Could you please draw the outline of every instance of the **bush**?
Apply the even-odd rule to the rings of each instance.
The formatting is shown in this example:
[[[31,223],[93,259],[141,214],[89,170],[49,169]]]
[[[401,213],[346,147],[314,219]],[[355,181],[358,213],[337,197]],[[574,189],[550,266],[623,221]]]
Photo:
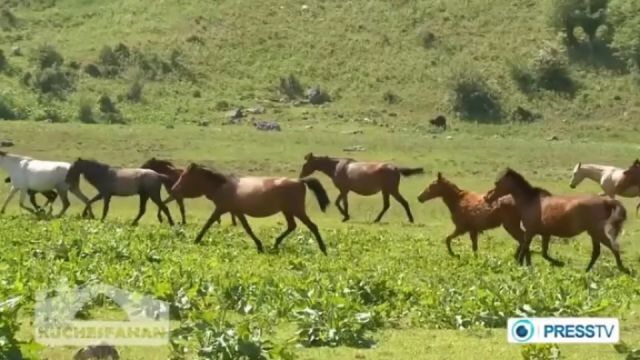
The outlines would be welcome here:
[[[58,110],[54,107],[50,106],[47,106],[43,108],[36,111],[33,117],[35,121],[48,121],[56,123],[63,122],[63,119]]]
[[[459,113],[463,119],[487,121],[495,121],[501,119],[503,114],[498,95],[487,83],[483,77],[476,73],[468,70],[464,70],[455,74],[453,80],[453,94],[452,98],[453,102],[453,110]]]
[[[92,102],[86,99],[82,99],[80,102],[78,110],[78,118],[81,122],[86,123],[95,123],[95,121],[93,111],[93,107]]]
[[[99,109],[101,113],[100,117],[102,121],[111,124],[122,124],[126,123],[124,118],[113,102],[108,95],[104,94],[99,97],[98,102]]]
[[[9,30],[16,27],[18,24],[18,20],[17,18],[12,12],[9,8],[3,8],[1,9],[0,10],[0,29],[5,30]]]
[[[383,94],[383,99],[387,104],[391,105],[400,103],[403,100],[398,95],[393,92],[389,90]]]
[[[627,61],[637,70],[640,70],[640,15],[640,3],[636,0],[611,0],[609,7],[609,18],[615,29],[613,37],[613,45],[617,50],[620,56]]]
[[[301,98],[304,96],[304,88],[300,81],[291,73],[288,77],[280,78],[279,88],[279,92],[283,95],[287,97],[288,99],[293,100]]]
[[[590,42],[593,42],[596,37],[598,28],[606,23],[606,12],[608,0],[550,0],[550,23],[556,28],[565,32],[568,43],[568,45],[573,46],[578,44],[578,40],[575,36],[574,32],[575,28],[579,27],[583,29]]]
[[[48,44],[44,44],[39,46],[31,56],[31,60],[37,65],[39,69],[45,69],[57,66],[59,67],[63,65],[64,59],[62,55],[56,50],[54,46]]]
[[[18,114],[14,109],[14,108],[13,104],[9,101],[9,99],[0,94],[0,119],[5,120],[14,120],[19,118]]]
[[[133,82],[130,86],[126,94],[126,99],[132,102],[140,102],[142,99],[142,92],[144,85],[140,79],[140,78],[136,77]]]
[[[548,44],[540,50],[536,57],[528,64],[517,61],[513,61],[510,65],[510,74],[520,90],[525,93],[529,93],[540,90],[548,90],[566,94],[573,96],[577,89],[577,84],[573,79],[570,72],[567,58],[563,51],[552,45]]]
[[[8,70],[8,62],[4,53],[0,48],[0,72],[4,72],[4,71]]]
[[[55,66],[37,70],[34,74],[28,81],[31,86],[40,93],[53,95],[57,97],[62,97],[70,90],[74,89],[75,78],[75,74],[56,65]]]
[[[423,48],[427,49],[431,48],[434,44],[436,40],[435,36],[429,29],[426,25],[424,25],[418,30],[417,34],[419,41]]]

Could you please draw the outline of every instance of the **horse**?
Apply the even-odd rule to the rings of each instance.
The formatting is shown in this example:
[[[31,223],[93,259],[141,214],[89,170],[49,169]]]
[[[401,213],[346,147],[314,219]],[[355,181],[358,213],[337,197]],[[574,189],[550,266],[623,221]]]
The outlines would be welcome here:
[[[78,186],[81,174],[94,187],[98,190],[98,194],[87,203],[84,211],[91,210],[91,204],[103,198],[104,205],[101,221],[104,221],[108,213],[111,196],[125,196],[139,195],[140,199],[139,212],[131,224],[135,226],[146,211],[146,204],[149,198],[164,212],[170,225],[174,224],[168,209],[161,199],[161,185],[170,186],[171,181],[167,176],[148,169],[115,167],[93,160],[78,158],[70,167],[65,180],[73,186]]]
[[[520,247],[519,257],[521,264],[526,256],[530,265],[530,253],[529,248],[532,238],[536,235],[542,235],[542,256],[554,266],[563,266],[564,263],[549,256],[548,252],[550,237],[555,236],[566,238],[574,237],[584,232],[588,233],[592,241],[592,256],[586,270],[588,273],[600,255],[600,243],[611,250],[615,258],[618,269],[623,272],[629,274],[629,270],[623,266],[620,256],[617,239],[622,230],[626,217],[626,210],[619,200],[593,195],[581,195],[567,196],[545,195],[540,189],[533,186],[520,174],[508,166],[495,183],[495,187],[485,195],[485,201],[492,202],[506,195],[512,195],[519,212],[522,217],[522,223],[525,231],[523,243]]]
[[[613,166],[593,164],[583,164],[579,161],[574,167],[570,184],[570,188],[574,189],[586,178],[590,179],[598,183],[603,191],[600,195],[606,195],[613,199],[617,195],[631,198],[640,196],[640,186],[635,185],[628,187],[623,190],[616,190],[623,176],[624,169]],[[640,208],[640,201],[636,207],[636,213],[637,215]]]
[[[424,173],[423,168],[408,168],[400,167],[384,162],[363,162],[348,158],[336,158],[325,156],[315,156],[309,152],[304,158],[305,162],[298,177],[303,178],[310,175],[316,171],[319,171],[330,177],[340,193],[335,201],[335,205],[343,216],[343,222],[349,221],[350,217],[348,210],[348,193],[352,191],[363,196],[370,196],[382,192],[383,208],[373,223],[379,222],[388,209],[390,195],[404,207],[410,223],[415,222],[408,203],[399,192],[400,178]]]
[[[30,202],[36,211],[37,213],[43,208],[49,206],[49,213],[51,213],[53,204],[59,195],[53,190],[48,190],[39,192],[32,190],[26,190],[29,197]],[[47,200],[47,201],[42,208],[38,205],[35,196],[38,193],[42,194]],[[11,179],[12,178],[8,177],[5,179],[5,183],[11,183]]]
[[[484,231],[502,226],[520,246],[524,238],[524,233],[520,226],[521,219],[512,196],[504,196],[494,203],[489,203],[483,199],[485,195],[461,189],[452,182],[444,177],[441,172],[438,172],[436,180],[429,184],[418,197],[418,201],[422,203],[440,197],[448,209],[455,227],[454,231],[446,237],[445,242],[450,256],[456,256],[451,247],[451,241],[458,236],[468,233],[471,240],[473,253],[477,254],[478,244],[478,235]],[[517,246],[514,256],[518,261],[519,246]]]
[[[195,239],[195,243],[200,243],[204,235],[211,225],[227,212],[234,214],[239,220],[247,234],[251,237],[255,244],[259,253],[264,253],[262,243],[253,232],[245,216],[260,218],[271,216],[278,213],[282,213],[286,219],[287,227],[285,231],[275,239],[274,250],[278,248],[286,236],[296,229],[295,218],[299,219],[314,235],[322,254],[327,255],[326,247],[316,226],[306,213],[305,205],[306,187],[314,193],[320,208],[324,212],[330,203],[328,196],[320,181],[312,177],[297,179],[282,177],[238,177],[226,175],[220,172],[192,162],[183,172],[172,188],[172,192],[184,197],[204,195],[215,204],[215,209]]]
[[[640,159],[636,159],[632,165],[628,168],[622,171],[622,175],[615,187],[615,191],[620,192],[624,192],[635,187],[640,187]]]
[[[89,200],[81,191],[78,186],[70,186],[65,180],[71,164],[66,162],[38,160],[30,157],[0,151],[0,167],[10,174],[11,189],[0,211],[0,213],[4,213],[8,204],[18,191],[20,191],[20,207],[34,214],[34,210],[25,205],[24,201],[30,190],[41,192],[47,191],[55,189],[62,202],[62,208],[56,216],[59,217],[63,215],[71,204],[68,198],[68,192],[70,192],[84,203],[87,204]],[[88,215],[93,216],[92,212],[89,210]]]
[[[175,167],[173,163],[167,160],[157,159],[154,157],[144,163],[140,168],[146,169],[150,169],[160,174],[163,174],[171,180],[170,186],[165,185],[166,191],[171,195],[164,202],[165,205],[171,201],[175,200],[178,205],[181,214],[182,224],[186,224],[186,220],[184,202],[184,197],[177,197],[170,192],[171,188],[177,181],[184,169]],[[162,213],[159,207],[157,215],[159,221],[162,222]],[[231,214],[232,218],[232,222],[234,226],[237,225],[235,216]]]

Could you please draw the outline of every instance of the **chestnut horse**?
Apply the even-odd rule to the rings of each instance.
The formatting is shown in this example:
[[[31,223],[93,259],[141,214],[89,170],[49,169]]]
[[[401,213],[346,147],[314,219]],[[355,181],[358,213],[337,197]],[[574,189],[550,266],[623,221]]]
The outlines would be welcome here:
[[[327,256],[326,247],[319,233],[318,228],[310,219],[306,213],[305,204],[306,186],[314,193],[321,210],[325,211],[330,202],[325,190],[320,182],[314,178],[293,179],[282,177],[237,177],[225,175],[217,171],[205,168],[192,162],[183,172],[178,180],[172,188],[172,193],[185,197],[204,195],[215,204],[216,208],[197,236],[195,242],[199,243],[210,226],[224,214],[228,212],[233,214],[238,218],[244,229],[255,243],[259,253],[263,253],[263,245],[253,232],[247,220],[246,215],[260,218],[270,216],[280,212],[284,215],[287,223],[287,229],[275,239],[274,249],[277,249],[285,237],[295,230],[296,226],[295,218],[299,219],[313,233],[321,251]]]
[[[618,192],[628,191],[629,189],[633,189],[640,186],[640,159],[636,159],[632,165],[627,169],[624,170],[621,177],[615,187],[615,191]]]
[[[451,256],[455,256],[451,246],[451,241],[458,236],[468,233],[472,243],[472,249],[475,255],[478,248],[478,236],[481,232],[502,226],[520,245],[524,238],[524,233],[520,227],[521,218],[515,206],[515,202],[511,196],[504,196],[494,203],[488,203],[481,194],[461,189],[438,172],[437,179],[427,186],[423,192],[418,196],[418,202],[423,203],[440,196],[450,212],[455,229],[446,239],[447,250]],[[517,261],[519,253],[519,245],[514,255]]]
[[[523,176],[512,169],[508,167],[495,183],[495,187],[485,195],[485,199],[490,202],[494,201],[505,195],[512,195],[516,205],[521,215],[525,233],[519,256],[522,263],[525,257],[530,261],[530,245],[532,238],[536,235],[542,235],[542,256],[552,264],[558,266],[564,265],[561,261],[551,258],[548,254],[550,236],[556,236],[566,238],[574,237],[586,231],[592,239],[592,257],[585,271],[589,272],[600,254],[600,243],[612,250],[618,269],[626,274],[630,271],[623,266],[620,256],[617,238],[622,230],[626,217],[626,210],[620,201],[595,195],[565,196],[546,195],[542,193],[541,189],[533,187]]]
[[[158,173],[163,174],[169,178],[171,182],[165,183],[165,187],[170,196],[166,200],[162,201],[165,205],[171,201],[175,200],[178,205],[181,214],[182,224],[186,224],[186,219],[184,203],[184,197],[178,197],[171,193],[171,187],[175,184],[182,173],[183,169],[175,167],[173,163],[167,160],[157,159],[154,157],[144,163],[141,168],[153,170]],[[159,221],[162,222],[162,212],[159,207],[157,215]],[[236,224],[235,216],[231,214],[232,218],[232,222],[235,227]]]
[[[389,199],[390,195],[403,206],[411,223],[415,222],[408,203],[399,192],[400,177],[424,173],[423,168],[400,168],[392,164],[381,162],[362,162],[349,158],[335,158],[324,156],[315,156],[310,153],[305,156],[305,162],[299,176],[301,178],[311,175],[314,171],[319,171],[330,177],[340,193],[334,203],[343,216],[343,223],[351,218],[348,212],[348,193],[352,191],[360,195],[369,196],[382,192],[383,202],[383,207],[374,222],[379,222],[389,207]],[[339,202],[342,201],[342,208]]]

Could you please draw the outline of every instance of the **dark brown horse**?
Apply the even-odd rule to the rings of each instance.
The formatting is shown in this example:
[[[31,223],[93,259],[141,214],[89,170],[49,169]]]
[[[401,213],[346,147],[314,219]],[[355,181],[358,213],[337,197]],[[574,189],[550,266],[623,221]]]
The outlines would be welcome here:
[[[518,259],[520,244],[524,238],[524,233],[520,227],[521,219],[512,196],[504,196],[494,203],[488,203],[481,194],[461,189],[446,178],[439,172],[436,179],[418,196],[418,201],[422,203],[438,197],[442,198],[450,213],[455,229],[446,239],[446,245],[450,255],[455,256],[451,247],[451,240],[468,232],[472,243],[472,250],[476,254],[478,246],[478,235],[484,231],[502,226],[518,244],[514,257]]]
[[[546,195],[538,188],[533,187],[523,176],[508,167],[495,183],[495,188],[485,195],[486,200],[492,202],[506,195],[512,195],[516,205],[521,215],[525,233],[519,256],[522,263],[526,257],[530,263],[530,243],[535,235],[542,235],[542,249],[543,257],[555,266],[563,266],[562,262],[552,258],[548,254],[549,242],[551,236],[566,238],[574,237],[586,231],[592,239],[592,256],[586,270],[590,271],[600,254],[600,243],[612,250],[617,266],[622,272],[629,273],[622,263],[619,252],[619,245],[617,240],[626,219],[626,210],[620,201],[595,195],[567,196]]]
[[[187,167],[173,187],[171,192],[183,197],[204,195],[215,204],[215,209],[197,236],[195,242],[199,243],[210,226],[224,214],[228,212],[234,214],[239,220],[245,230],[255,243],[258,251],[262,254],[263,250],[262,243],[254,234],[246,218],[248,216],[261,218],[271,216],[280,212],[284,215],[287,223],[287,228],[275,241],[274,249],[278,248],[284,238],[296,228],[295,218],[303,222],[314,235],[321,251],[326,255],[326,247],[320,235],[317,227],[310,219],[306,213],[305,204],[306,186],[314,193],[322,211],[326,209],[330,202],[326,193],[320,182],[315,178],[293,179],[282,177],[235,177],[226,175],[193,163]]]
[[[51,213],[52,209],[51,205],[54,203],[58,196],[57,192],[53,190],[44,191],[40,192],[33,190],[28,189],[27,192],[31,203],[36,211],[38,212],[45,207],[50,206],[49,213]],[[37,203],[35,195],[39,193],[42,194],[47,200],[41,208]],[[5,179],[5,183],[10,183],[12,178],[8,177]]]
[[[360,195],[369,196],[382,192],[383,207],[374,222],[379,222],[389,207],[389,195],[399,202],[405,210],[410,222],[414,223],[414,219],[408,203],[399,192],[400,177],[424,173],[423,168],[401,168],[385,162],[360,162],[350,158],[335,158],[324,156],[314,156],[311,152],[305,156],[305,162],[299,176],[301,178],[311,175],[314,171],[319,171],[330,177],[339,191],[339,195],[335,201],[336,206],[343,216],[343,222],[350,219],[348,208],[348,193],[352,191]]]
[[[150,169],[160,174],[164,174],[170,179],[170,183],[165,183],[166,191],[171,195],[163,202],[166,204],[174,200],[175,200],[178,205],[181,214],[182,224],[186,224],[186,219],[184,203],[184,198],[171,193],[171,189],[178,180],[183,170],[183,169],[175,167],[173,163],[167,160],[157,159],[154,157],[144,163],[140,168]],[[162,212],[159,207],[157,215],[159,221],[162,222]],[[237,225],[235,215],[231,214],[233,226]]]
[[[73,186],[78,186],[81,175],[98,190],[98,195],[89,201],[83,214],[89,210],[93,202],[103,199],[104,205],[102,218],[103,222],[108,212],[111,196],[125,196],[140,195],[140,205],[138,214],[131,224],[135,226],[146,211],[146,204],[149,198],[164,212],[168,219],[169,224],[174,225],[168,209],[161,199],[161,188],[164,183],[166,187],[170,183],[170,179],[166,176],[149,169],[112,167],[94,160],[89,160],[78,158],[71,166],[67,174],[66,182]]]

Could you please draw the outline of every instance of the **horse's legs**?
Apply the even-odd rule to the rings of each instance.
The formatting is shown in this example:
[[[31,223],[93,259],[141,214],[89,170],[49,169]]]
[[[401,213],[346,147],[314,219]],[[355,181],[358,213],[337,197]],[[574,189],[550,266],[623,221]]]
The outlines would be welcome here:
[[[102,216],[101,221],[104,221],[107,215],[109,208],[109,207],[111,196],[109,193],[108,195],[104,195],[102,196],[103,200],[103,212]]]
[[[91,200],[90,200],[80,191],[79,187],[75,186],[70,188],[69,191],[70,192],[79,199],[85,204],[85,207],[83,211],[83,217],[88,214],[91,218],[95,218],[91,206],[91,204],[101,198],[101,195],[99,194]]]
[[[247,233],[252,239],[255,243],[255,244],[259,253],[263,253],[264,252],[263,247],[261,242],[253,232],[249,225],[249,224],[244,214],[237,214],[237,216],[244,229]]]
[[[229,213],[231,214],[231,218],[233,226],[237,226],[236,217],[233,213]]]
[[[287,222],[287,228],[282,234],[277,237],[274,246],[274,250],[278,248],[283,240],[287,236],[293,231],[296,229],[296,224],[294,216],[288,213],[284,213],[285,218]]]
[[[345,222],[349,220],[350,218],[350,216],[348,212],[348,191],[341,191],[340,194],[341,198],[342,196],[343,204],[343,220],[341,221]]]
[[[224,212],[220,211],[217,207],[213,212],[212,214],[206,222],[201,230],[197,236],[195,240],[195,243],[200,243],[204,235],[214,222],[218,220]]]
[[[36,197],[35,199],[36,192],[32,190],[27,190],[28,196],[29,196],[29,200],[32,205],[36,211],[37,212],[41,211],[40,210],[40,206],[37,204]]]
[[[181,199],[176,199],[181,215],[182,223],[184,226],[186,223],[186,216],[185,212],[184,199],[180,198]]]
[[[624,273],[630,274],[630,270],[625,267],[622,262],[618,248],[613,246],[611,239],[607,235],[604,231],[601,231],[598,237],[603,245],[610,249],[614,256],[618,269]]]
[[[316,224],[312,222],[306,214],[305,212],[301,212],[300,214],[296,215],[295,215],[300,221],[304,223],[307,227],[314,235],[321,251],[322,251],[324,255],[327,255],[326,247],[324,243],[318,230],[318,228]]]
[[[520,244],[519,251],[518,260],[521,265],[525,265],[525,261],[527,265],[532,265],[531,261],[530,246],[532,241],[535,234],[530,233],[525,231],[524,236],[524,241]]]
[[[472,243],[472,249],[474,253],[474,256],[477,255],[478,245],[478,232],[474,230],[471,230],[469,233],[470,238]]]
[[[595,263],[598,258],[600,254],[601,249],[600,246],[600,238],[593,233],[589,234],[592,240],[592,246],[593,246],[591,259],[585,272],[589,272]]]
[[[390,205],[389,202],[389,193],[385,192],[387,191],[382,191],[383,203],[383,207],[381,211],[374,221],[374,223],[376,223],[380,221],[382,217],[388,209]]]
[[[335,204],[335,205],[339,211],[342,216],[343,214],[343,217],[347,216],[344,211],[341,205],[340,206],[340,202],[342,199],[342,193],[341,193],[336,197]],[[639,205],[640,207],[640,202]]]
[[[4,214],[6,207],[11,200],[19,190],[13,186],[12,186],[8,195],[1,209],[0,208],[0,213]]]
[[[542,238],[542,254],[543,258],[550,262],[553,266],[564,266],[564,262],[558,260],[551,257],[548,253],[550,240],[550,236],[548,235],[543,235]]]
[[[24,204],[24,202],[26,199],[28,192],[28,190],[21,190],[19,204],[21,208],[26,210],[33,214],[35,214],[37,210],[35,211],[29,207]]]
[[[445,241],[447,249],[450,255],[454,257],[458,257],[457,256],[453,251],[451,247],[451,241],[455,238],[465,233],[466,231],[467,230],[457,227],[456,227],[452,233],[446,237]]]
[[[640,208],[640,201],[636,207],[636,217],[638,216],[638,212]]]
[[[519,220],[517,223],[509,222],[505,221],[504,223],[503,221],[503,228],[511,235],[513,239],[517,241],[518,245],[515,252],[514,257],[517,262],[520,249],[521,242],[524,241],[523,234],[525,233],[520,229],[519,222]]]
[[[414,223],[414,219],[412,214],[408,203],[402,196],[397,189],[393,192],[391,192],[391,194],[404,208],[408,217],[410,223]]]
[[[133,220],[132,225],[135,226],[137,225],[139,220],[143,216],[146,211],[146,204],[149,198],[149,196],[144,192],[140,192],[139,196],[140,198],[139,211],[135,219]]]
[[[148,195],[152,200],[166,216],[171,227],[172,225],[173,227],[174,223],[173,220],[167,206],[163,202],[160,195],[160,188],[158,188],[158,190]]]
[[[62,208],[60,212],[57,216],[58,217],[62,216],[66,211],[70,205],[70,202],[68,198],[68,193],[66,189],[61,189],[63,190],[58,189],[58,193],[62,202]]]

